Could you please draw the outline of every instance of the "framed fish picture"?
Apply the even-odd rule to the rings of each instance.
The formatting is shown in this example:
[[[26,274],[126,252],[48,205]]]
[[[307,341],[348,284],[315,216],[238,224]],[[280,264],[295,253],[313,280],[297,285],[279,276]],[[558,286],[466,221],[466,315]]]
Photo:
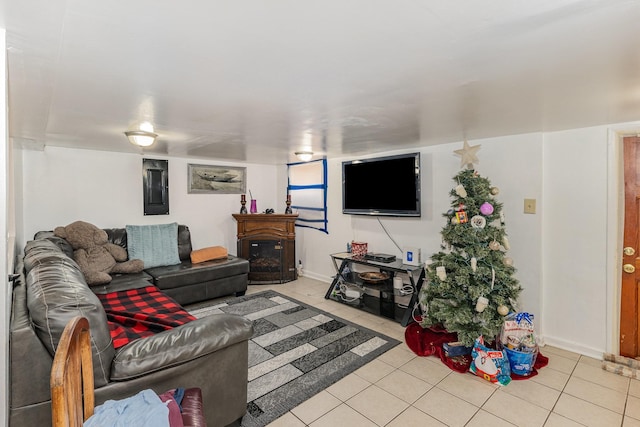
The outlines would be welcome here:
[[[221,166],[211,165],[188,164],[188,194],[242,194],[246,193],[246,167]]]

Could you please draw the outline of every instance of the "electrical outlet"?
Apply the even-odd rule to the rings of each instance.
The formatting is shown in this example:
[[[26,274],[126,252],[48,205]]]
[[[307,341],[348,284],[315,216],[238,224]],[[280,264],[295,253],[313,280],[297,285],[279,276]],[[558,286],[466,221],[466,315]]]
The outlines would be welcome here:
[[[536,199],[524,199],[524,213],[527,214],[535,214],[536,212]]]

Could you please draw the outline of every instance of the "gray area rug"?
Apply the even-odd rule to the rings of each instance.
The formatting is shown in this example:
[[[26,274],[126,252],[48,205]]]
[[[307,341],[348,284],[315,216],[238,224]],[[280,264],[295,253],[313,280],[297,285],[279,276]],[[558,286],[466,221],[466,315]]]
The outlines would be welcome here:
[[[237,314],[253,321],[255,333],[249,343],[249,357],[247,411],[241,426],[264,426],[324,389],[400,343],[399,341],[332,315],[274,291],[267,291],[233,299],[209,306],[188,310],[198,318],[221,312]]]

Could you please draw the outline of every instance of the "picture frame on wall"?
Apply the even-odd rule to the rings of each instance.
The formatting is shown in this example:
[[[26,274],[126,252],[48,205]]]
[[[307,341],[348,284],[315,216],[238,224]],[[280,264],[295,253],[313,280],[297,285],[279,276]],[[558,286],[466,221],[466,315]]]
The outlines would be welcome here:
[[[246,194],[246,167],[220,166],[212,165],[188,164],[188,194]]]

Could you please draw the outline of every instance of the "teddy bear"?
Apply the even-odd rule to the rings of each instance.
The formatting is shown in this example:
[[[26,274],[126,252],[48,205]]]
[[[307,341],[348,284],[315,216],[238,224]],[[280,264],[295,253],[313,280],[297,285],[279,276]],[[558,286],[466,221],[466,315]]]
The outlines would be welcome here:
[[[144,267],[143,261],[138,259],[127,260],[128,256],[126,249],[118,245],[109,242],[107,233],[94,225],[83,221],[76,221],[64,227],[55,227],[54,232],[55,236],[63,238],[73,247],[75,260],[89,285],[100,285],[110,283],[112,279],[109,273],[140,273]]]

